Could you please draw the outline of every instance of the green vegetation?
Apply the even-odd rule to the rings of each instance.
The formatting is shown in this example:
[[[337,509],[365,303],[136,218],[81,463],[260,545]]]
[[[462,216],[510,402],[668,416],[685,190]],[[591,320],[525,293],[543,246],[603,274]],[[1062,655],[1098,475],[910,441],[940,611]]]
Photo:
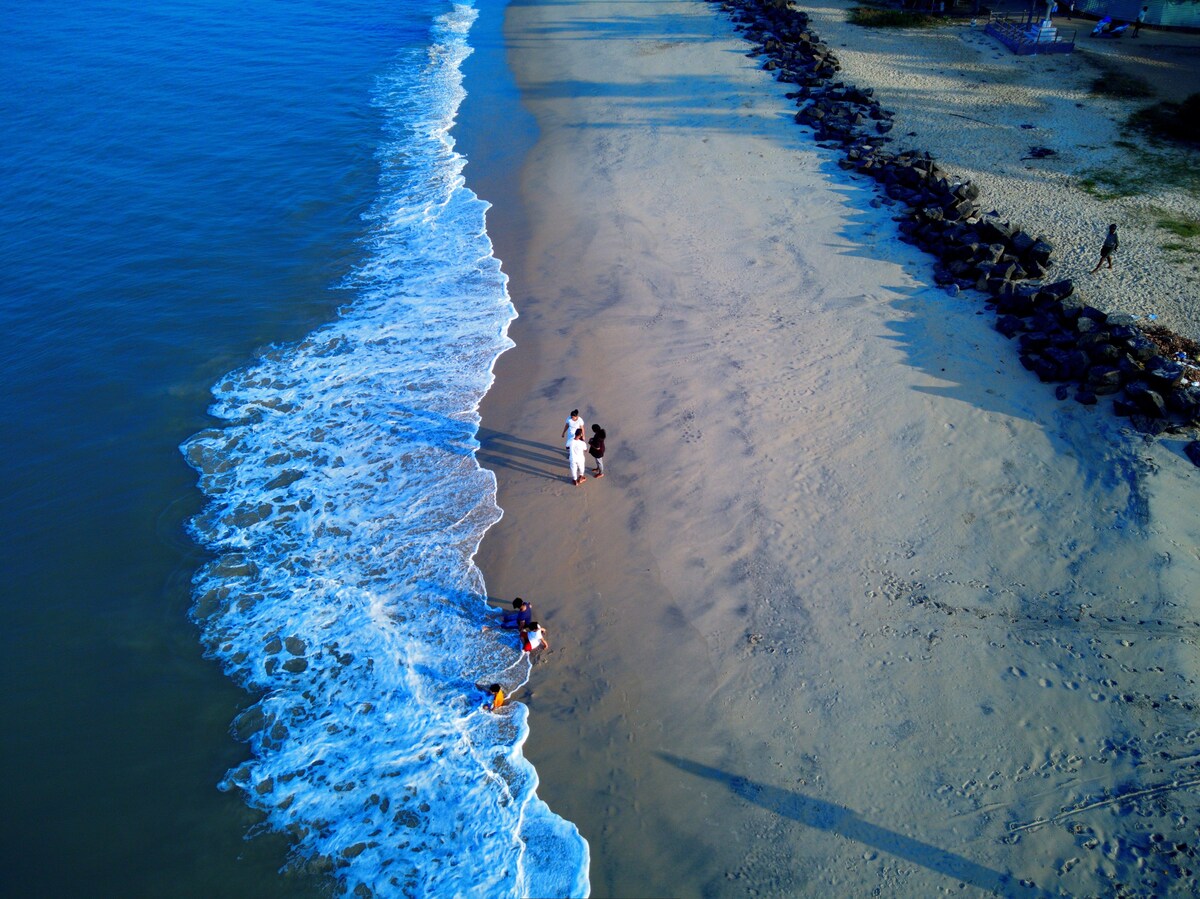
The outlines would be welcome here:
[[[1140,76],[1103,62],[1096,62],[1102,74],[1093,81],[1091,88],[1091,94],[1122,99],[1143,99],[1152,97],[1156,94],[1149,81]]]
[[[1171,240],[1160,244],[1161,249],[1168,253],[1174,254],[1177,262],[1189,257],[1193,257],[1200,254],[1200,248],[1196,243],[1196,239],[1200,237],[1200,221],[1186,217],[1168,217],[1157,219],[1156,224],[1158,228],[1169,233],[1183,240]]]
[[[1125,151],[1126,161],[1118,165],[1094,169],[1083,174],[1078,181],[1079,188],[1102,200],[1151,194],[1163,188],[1180,190],[1200,198],[1200,169],[1192,153],[1169,148],[1155,148],[1143,139],[1140,144],[1131,146],[1126,142],[1117,142]]]
[[[1184,218],[1164,218],[1157,221],[1158,227],[1180,238],[1189,239],[1200,237],[1200,221],[1186,217]],[[1168,248],[1187,248],[1186,245],[1173,244]]]
[[[1161,102],[1135,112],[1129,119],[1129,125],[1162,140],[1200,147],[1200,94],[1193,94],[1181,103]]]
[[[891,28],[928,28],[943,24],[943,19],[923,13],[895,9],[860,6],[849,9],[848,21],[852,24],[864,27]]]
[[[1137,195],[1143,192],[1146,182],[1139,169],[1131,168],[1129,169],[1096,169],[1080,179],[1079,186],[1086,192],[1102,200],[1108,200]]]

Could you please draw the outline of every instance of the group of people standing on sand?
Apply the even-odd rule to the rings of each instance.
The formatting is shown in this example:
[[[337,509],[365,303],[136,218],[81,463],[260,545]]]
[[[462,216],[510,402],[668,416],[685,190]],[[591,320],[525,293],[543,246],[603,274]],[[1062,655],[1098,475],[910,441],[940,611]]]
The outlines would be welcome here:
[[[598,424],[592,424],[590,438],[584,439],[586,424],[577,409],[573,409],[565,422],[560,436],[564,438],[570,469],[571,481],[576,487],[585,483],[586,462],[585,453],[591,455],[594,462],[592,476],[598,479],[604,477],[604,465],[606,430]],[[499,628],[506,630],[516,630],[519,634],[522,652],[533,653],[549,646],[545,628],[533,619],[533,607],[519,596],[512,602],[512,611],[503,610]],[[477,685],[487,696],[482,708],[494,712],[502,708],[508,699],[501,684],[494,683],[487,686]],[[489,630],[492,625],[484,625],[482,630]]]
[[[533,620],[533,607],[520,597],[516,597],[512,604],[512,611],[503,611],[499,627],[504,630],[516,630],[519,636],[522,652],[531,654],[539,650],[550,648],[545,628],[537,621]],[[501,685],[497,683],[487,687],[485,691],[488,695],[488,702],[484,703],[484,708],[491,711],[497,711],[505,704],[506,696]],[[481,629],[489,630],[491,626],[486,625]]]
[[[570,470],[570,478],[575,487],[585,483],[586,460],[584,454],[589,453],[594,460],[593,477],[598,479],[604,477],[604,462],[606,431],[598,424],[593,424],[591,437],[585,441],[585,423],[577,409],[573,409],[565,422],[561,436],[566,439],[566,447]]]

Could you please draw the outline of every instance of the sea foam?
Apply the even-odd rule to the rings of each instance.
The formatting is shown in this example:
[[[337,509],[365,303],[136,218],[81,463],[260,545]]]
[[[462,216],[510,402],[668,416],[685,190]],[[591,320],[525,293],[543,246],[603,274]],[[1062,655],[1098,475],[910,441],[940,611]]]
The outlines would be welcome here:
[[[279,347],[218,383],[212,413],[228,423],[197,435],[182,448],[210,502],[190,524],[195,537],[216,555],[196,576],[194,613],[207,647],[233,678],[262,696],[238,721],[253,755],[222,782],[266,814],[264,826],[293,835],[296,861],[325,867],[347,893],[363,885],[376,895],[587,895],[588,846],[572,824],[556,816],[536,795],[537,774],[520,752],[528,731],[527,708],[517,703],[496,714],[482,710],[476,684],[498,681],[511,690],[527,681],[530,665],[511,638],[479,627],[489,617],[481,575],[471,561],[483,534],[499,517],[493,475],[476,464],[478,404],[491,383],[494,361],[512,344],[506,333],[515,312],[485,228],[486,204],[467,189],[449,131],[464,94],[460,71],[475,10],[459,5],[436,21],[427,50],[404,54],[376,89],[375,100],[386,121],[379,198],[371,215],[368,256],[348,281],[357,298],[331,323],[294,345]]]

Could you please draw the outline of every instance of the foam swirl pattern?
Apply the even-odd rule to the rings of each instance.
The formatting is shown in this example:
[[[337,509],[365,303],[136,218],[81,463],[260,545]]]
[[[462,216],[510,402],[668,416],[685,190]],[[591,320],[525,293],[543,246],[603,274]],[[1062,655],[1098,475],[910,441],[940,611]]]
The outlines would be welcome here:
[[[486,204],[465,187],[449,130],[464,94],[460,68],[475,10],[462,5],[437,20],[427,51],[406,53],[377,87],[375,100],[386,118],[379,200],[371,216],[368,258],[350,278],[357,300],[299,344],[279,347],[218,383],[212,413],[227,424],[198,434],[182,447],[210,502],[191,524],[193,535],[216,555],[196,576],[194,614],[208,650],[240,684],[263,695],[235,724],[252,749],[252,760],[229,772],[221,787],[238,790],[266,815],[264,826],[293,835],[296,863],[324,866],[347,893],[404,896],[574,896],[588,893],[588,848],[575,826],[558,817],[536,796],[537,775],[520,751],[528,732],[526,708],[518,703],[497,714],[482,711],[475,683],[499,681],[511,690],[526,682],[530,668],[512,639],[479,630],[487,615],[484,584],[471,559],[485,530],[499,518],[493,475],[476,464],[478,404],[491,383],[494,360],[511,345],[506,332],[515,312],[485,229]]]

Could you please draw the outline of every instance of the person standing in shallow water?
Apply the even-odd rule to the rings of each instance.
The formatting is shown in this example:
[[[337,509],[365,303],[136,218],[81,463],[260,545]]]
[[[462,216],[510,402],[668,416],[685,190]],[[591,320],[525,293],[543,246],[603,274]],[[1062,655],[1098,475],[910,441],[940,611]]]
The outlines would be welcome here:
[[[586,463],[584,455],[587,450],[587,445],[583,439],[583,429],[579,428],[567,446],[570,468],[571,478],[574,485],[578,486],[583,484],[585,480]]]
[[[603,458],[605,451],[605,444],[606,432],[599,424],[592,424],[593,435],[588,441],[588,451],[595,461],[595,467],[593,472],[594,478],[602,478],[604,474]]]
[[[1106,264],[1109,269],[1112,270],[1112,257],[1118,248],[1119,244],[1117,233],[1117,224],[1109,224],[1108,232],[1102,245],[1100,252],[1100,258],[1095,267],[1091,272],[1093,274]]]

